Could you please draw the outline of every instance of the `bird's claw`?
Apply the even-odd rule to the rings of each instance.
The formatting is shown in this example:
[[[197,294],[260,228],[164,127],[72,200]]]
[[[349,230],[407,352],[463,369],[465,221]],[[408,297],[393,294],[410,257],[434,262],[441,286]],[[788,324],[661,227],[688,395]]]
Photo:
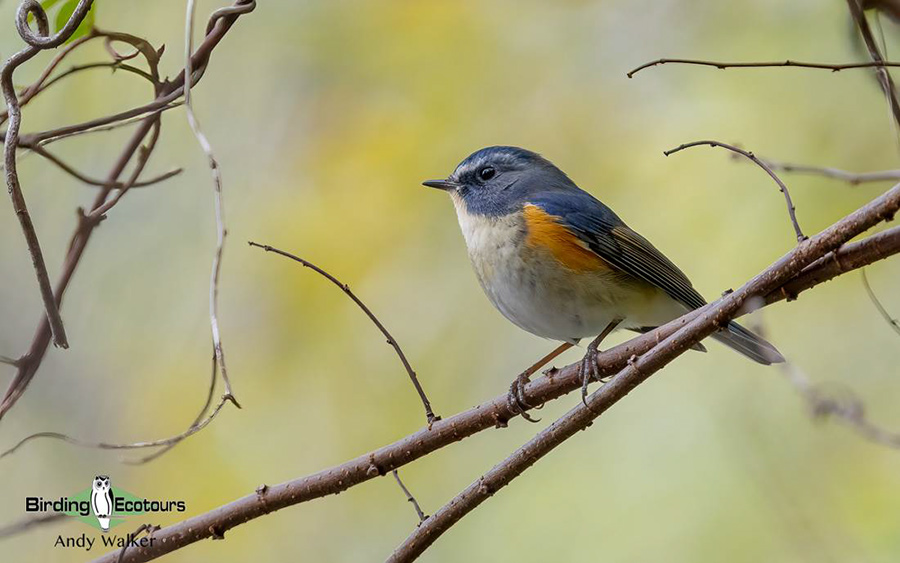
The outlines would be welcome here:
[[[597,357],[599,353],[595,347],[589,346],[586,353],[581,362],[580,369],[580,373],[582,377],[582,382],[581,395],[583,404],[587,406],[586,400],[587,396],[588,386],[591,381],[600,381],[600,374],[597,365]]]
[[[525,394],[525,386],[530,382],[530,378],[528,372],[523,372],[514,379],[510,386],[508,397],[508,403],[511,410],[521,415],[526,420],[533,423],[538,423],[541,419],[532,418],[527,412],[527,410],[541,407],[535,407],[528,403]]]

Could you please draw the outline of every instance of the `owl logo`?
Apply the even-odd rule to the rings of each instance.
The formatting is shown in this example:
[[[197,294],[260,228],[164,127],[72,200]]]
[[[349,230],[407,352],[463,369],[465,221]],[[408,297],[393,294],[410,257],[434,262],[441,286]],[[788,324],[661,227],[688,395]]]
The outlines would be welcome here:
[[[91,503],[92,510],[99,522],[102,532],[108,532],[113,505],[113,499],[109,476],[103,475],[99,475],[94,478],[92,482]]]

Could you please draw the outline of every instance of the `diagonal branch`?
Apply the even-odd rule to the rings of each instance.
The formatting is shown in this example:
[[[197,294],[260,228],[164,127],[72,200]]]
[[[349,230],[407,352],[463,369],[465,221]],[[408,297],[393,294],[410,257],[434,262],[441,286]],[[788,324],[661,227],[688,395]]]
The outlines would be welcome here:
[[[125,559],[131,563],[151,560],[206,538],[222,536],[230,529],[277,510],[343,491],[412,462],[437,450],[484,430],[502,425],[520,413],[510,407],[506,393],[473,408],[437,422],[395,442],[341,464],[304,477],[266,488],[264,496],[255,492],[213,510],[160,530],[155,545],[136,549]],[[833,256],[843,264],[860,267],[900,251],[900,228],[892,229],[839,249],[840,244],[879,221],[889,219],[900,207],[900,183],[885,194],[814,238],[801,243],[774,267],[778,273],[772,290],[765,292],[767,302],[777,302],[833,277],[817,274],[819,269],[829,269],[824,257]],[[705,311],[694,311],[661,327],[601,353],[597,360],[600,375],[615,375],[628,365],[632,357],[644,354],[698,318],[704,318],[704,330],[708,329]],[[581,387],[580,362],[560,369],[552,369],[526,386],[525,395],[530,404],[549,402]],[[762,291],[770,285],[768,280],[775,272],[771,268],[753,280],[755,291]],[[679,337],[675,345],[668,343],[665,348],[689,349],[687,343],[698,334]],[[780,292],[780,288],[802,277],[803,283],[792,288],[792,293]],[[731,310],[736,298],[728,296],[714,306],[728,303],[729,314],[737,314]],[[112,563],[114,557],[108,553],[95,562]],[[636,376],[633,372],[626,380],[633,383]],[[607,385],[596,393],[609,393]],[[435,517],[430,517],[422,526],[426,526]],[[878,236],[876,244],[868,242]],[[615,387],[621,391],[621,382]]]

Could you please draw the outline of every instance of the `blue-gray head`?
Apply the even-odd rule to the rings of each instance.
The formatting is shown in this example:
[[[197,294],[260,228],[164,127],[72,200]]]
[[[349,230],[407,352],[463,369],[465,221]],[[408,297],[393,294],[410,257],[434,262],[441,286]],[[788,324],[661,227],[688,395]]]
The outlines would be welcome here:
[[[449,192],[457,205],[463,205],[467,213],[485,216],[503,216],[518,210],[533,194],[550,191],[578,189],[566,175],[550,162],[538,154],[518,147],[508,146],[492,146],[475,152],[462,161],[447,179],[422,182],[426,186],[441,189]]]

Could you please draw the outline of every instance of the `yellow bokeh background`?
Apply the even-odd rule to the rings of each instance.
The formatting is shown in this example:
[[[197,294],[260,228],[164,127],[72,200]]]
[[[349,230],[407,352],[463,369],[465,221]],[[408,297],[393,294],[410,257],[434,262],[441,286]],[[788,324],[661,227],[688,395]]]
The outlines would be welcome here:
[[[708,147],[664,157],[661,151],[698,138],[738,143],[765,157],[862,171],[897,167],[896,133],[870,71],[740,70],[663,66],[626,78],[627,70],[661,55],[736,60],[861,61],[844,2],[639,0],[595,2],[260,1],[257,10],[239,21],[221,44],[194,95],[195,107],[222,165],[228,231],[220,294],[221,328],[233,385],[244,409],[226,408],[214,423],[150,465],[123,465],[131,455],[84,449],[53,441],[34,442],[0,463],[0,525],[24,518],[24,496],[60,497],[82,489],[96,473],[110,474],[113,485],[149,498],[183,498],[193,516],[249,493],[262,483],[275,484],[336,464],[407,435],[422,426],[421,406],[397,358],[372,325],[340,291],[301,266],[247,246],[248,239],[277,246],[315,262],[351,285],[400,341],[440,415],[449,415],[505,392],[513,376],[554,346],[509,324],[488,304],[471,272],[450,201],[419,182],[446,175],[470,152],[491,144],[515,144],[541,152],[674,259],[708,298],[738,286],[789,250],[795,242],[782,197],[762,170]],[[838,423],[817,423],[783,376],[712,344],[708,354],[686,354],[451,529],[423,556],[422,561],[890,562],[900,560],[900,452],[871,444]],[[209,372],[208,278],[215,238],[211,180],[181,108],[166,113],[161,141],[148,166],[155,173],[182,166],[185,172],[162,185],[130,192],[96,231],[65,298],[63,313],[72,349],[51,350],[25,396],[0,423],[0,448],[36,431],[57,430],[90,440],[129,442],[177,434],[190,423],[204,399]],[[854,389],[878,424],[900,429],[899,341],[866,297],[858,272],[755,315],[782,352],[816,382]],[[391,477],[375,479],[338,496],[291,507],[229,531],[224,542],[203,541],[167,557],[174,561],[381,561],[416,525],[415,515]],[[577,402],[575,394],[546,405],[536,426],[520,420],[441,450],[400,470],[426,512],[431,513]],[[131,107],[148,100],[149,88],[129,74],[96,70],[67,80],[25,108],[23,131],[37,131]],[[26,350],[42,309],[30,261],[8,197],[0,200],[0,354],[14,356]],[[52,277],[58,274],[77,206],[89,204],[96,188],[82,186],[38,157],[20,154],[20,176]],[[97,26],[138,34],[166,47],[162,68],[171,77],[182,67],[184,4],[177,1],[99,0]],[[856,186],[810,176],[786,176],[806,232],[817,232],[887,188],[886,184]],[[0,561],[89,561],[103,551],[53,548],[55,536],[95,532],[73,519],[0,541]],[[104,177],[128,133],[119,130],[60,142],[52,149],[91,176]],[[870,267],[869,278],[889,309],[900,315],[900,260]],[[16,1],[0,3],[0,53],[5,58],[22,46],[12,24]],[[29,84],[49,58],[44,54],[15,73],[17,85]],[[885,21],[888,54],[899,52],[900,27]],[[104,59],[101,45],[81,53],[79,62]],[[197,18],[223,4],[202,0]],[[160,515],[152,523],[173,524],[178,515]],[[4,388],[14,370],[0,365]]]

